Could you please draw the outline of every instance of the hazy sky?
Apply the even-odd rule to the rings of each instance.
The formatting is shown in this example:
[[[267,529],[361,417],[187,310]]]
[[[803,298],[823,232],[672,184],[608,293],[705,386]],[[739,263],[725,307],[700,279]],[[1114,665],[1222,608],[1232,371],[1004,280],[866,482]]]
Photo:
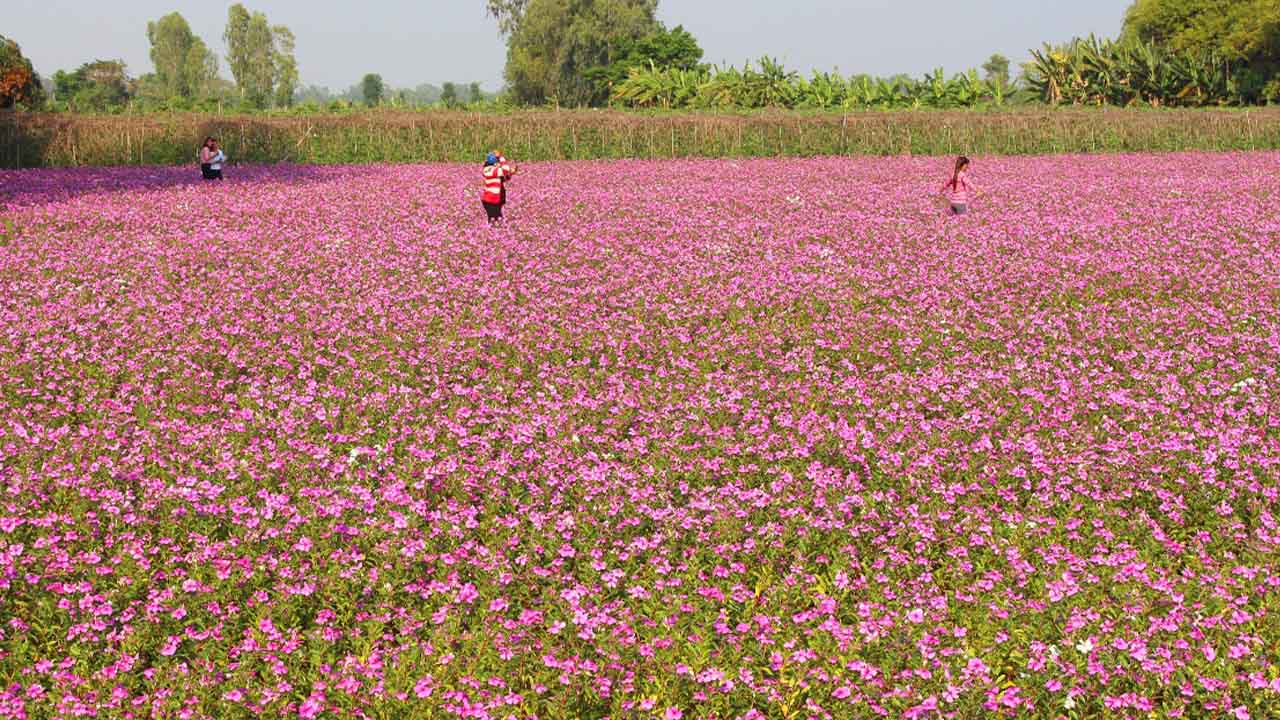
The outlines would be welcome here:
[[[659,14],[668,25],[682,24],[698,38],[709,62],[740,63],[767,53],[805,74],[814,69],[887,74],[904,71],[915,76],[941,65],[950,73],[979,65],[993,52],[1004,53],[1016,62],[1026,58],[1028,48],[1091,33],[1116,35],[1129,0],[711,0],[662,0]],[[247,0],[245,6],[265,12],[272,24],[287,24],[297,36],[297,56],[303,84],[324,84],[338,91],[354,84],[365,72],[379,72],[391,86],[479,80],[491,91],[500,87],[505,50],[492,21],[485,17],[483,0],[368,0],[329,2],[310,0]],[[181,0],[0,0],[5,6],[0,33],[17,41],[44,76],[98,58],[124,60],[135,76],[150,71],[145,23],[177,9],[220,57],[226,51],[221,37],[230,2],[197,3]],[[230,76],[224,60],[221,74]]]

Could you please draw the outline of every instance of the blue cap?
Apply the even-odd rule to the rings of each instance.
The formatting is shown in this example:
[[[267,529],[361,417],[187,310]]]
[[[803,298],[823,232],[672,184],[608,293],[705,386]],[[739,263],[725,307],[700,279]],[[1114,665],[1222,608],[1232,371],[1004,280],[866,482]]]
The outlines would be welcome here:
[[[485,165],[495,165],[498,161],[498,156],[494,153],[490,152],[486,158]]]

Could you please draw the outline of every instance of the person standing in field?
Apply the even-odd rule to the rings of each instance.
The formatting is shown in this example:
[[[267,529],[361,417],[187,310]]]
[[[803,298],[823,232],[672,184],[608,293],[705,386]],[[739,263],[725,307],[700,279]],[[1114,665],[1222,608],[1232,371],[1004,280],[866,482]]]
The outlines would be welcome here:
[[[952,178],[941,188],[950,203],[950,210],[952,215],[962,215],[968,212],[969,206],[977,190],[968,180],[967,170],[971,162],[966,156],[959,156],[956,160]]]
[[[506,202],[506,182],[517,173],[517,168],[509,163],[499,150],[495,150],[490,152],[486,158],[483,170],[483,186],[482,203],[485,210],[490,224],[495,224],[501,221],[503,208]]]
[[[208,136],[201,148],[199,155],[202,177],[206,180],[222,180],[222,165],[227,158],[220,148],[216,138]]]

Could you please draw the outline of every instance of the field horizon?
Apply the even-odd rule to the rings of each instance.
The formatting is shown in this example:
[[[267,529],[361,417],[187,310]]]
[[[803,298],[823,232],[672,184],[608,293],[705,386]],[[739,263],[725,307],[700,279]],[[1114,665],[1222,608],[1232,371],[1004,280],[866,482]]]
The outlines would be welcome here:
[[[186,164],[193,161],[196,145],[207,135],[219,135],[233,162],[352,164],[384,162],[471,161],[499,145],[521,160],[624,159],[700,157],[811,157],[817,155],[1028,155],[1078,153],[1280,150],[1280,108],[1240,109],[1036,108],[1032,109],[862,111],[645,112],[610,110],[519,110],[497,113],[434,110],[417,112],[371,111],[314,115],[210,115],[190,113],[95,116],[0,112],[0,168]]]

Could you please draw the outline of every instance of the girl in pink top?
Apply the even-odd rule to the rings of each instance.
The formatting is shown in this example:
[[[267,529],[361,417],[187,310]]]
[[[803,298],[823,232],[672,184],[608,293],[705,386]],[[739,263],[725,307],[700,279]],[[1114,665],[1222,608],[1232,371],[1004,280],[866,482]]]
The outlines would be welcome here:
[[[956,161],[952,178],[944,185],[942,189],[950,203],[950,207],[952,215],[961,215],[966,213],[970,203],[977,191],[976,187],[971,184],[967,177],[967,171],[970,161],[966,156],[959,156]]]

